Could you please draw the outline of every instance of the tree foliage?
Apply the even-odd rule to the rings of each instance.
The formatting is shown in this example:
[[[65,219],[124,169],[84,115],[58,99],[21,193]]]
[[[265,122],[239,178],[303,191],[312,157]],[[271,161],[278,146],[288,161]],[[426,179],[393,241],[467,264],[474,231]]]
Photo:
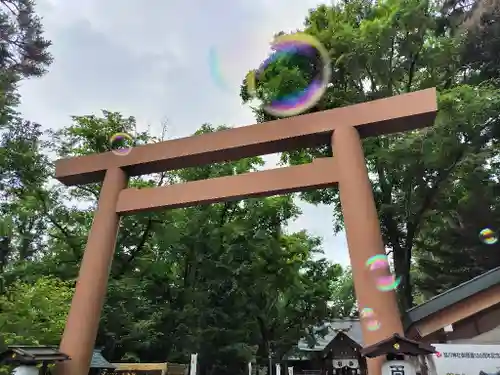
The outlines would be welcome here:
[[[310,112],[344,106],[436,86],[439,91],[439,113],[434,127],[425,130],[366,139],[363,144],[372,181],[386,248],[393,253],[396,273],[403,279],[399,293],[403,310],[413,305],[413,283],[410,277],[413,254],[421,254],[421,259],[440,257],[439,248],[463,248],[464,244],[451,241],[443,218],[450,211],[467,210],[463,205],[479,201],[482,196],[494,197],[498,182],[497,164],[490,162],[498,152],[498,110],[500,102],[496,81],[490,80],[496,64],[485,55],[477,56],[470,54],[480,48],[479,39],[484,34],[472,34],[459,27],[460,22],[450,22],[452,15],[444,5],[420,0],[390,0],[375,2],[367,0],[356,0],[329,6],[323,5],[311,11],[306,19],[303,31],[316,37],[330,53],[332,68],[332,79],[324,96]],[[300,87],[298,83],[307,78],[308,72],[304,73],[289,61],[278,60],[272,68],[274,76],[257,82],[257,92],[270,92],[281,97]],[[335,228],[340,231],[343,225],[337,189],[329,189],[301,195],[312,203],[334,203]],[[329,147],[299,150],[282,155],[283,162],[291,164],[306,163],[317,157],[331,156]],[[254,110],[260,122],[273,118],[258,107]],[[275,85],[281,81],[278,76],[298,82],[294,87]],[[427,268],[422,264],[421,270],[431,278],[436,269]],[[497,200],[493,198],[482,208],[489,212]],[[242,100],[247,101],[249,96],[242,85]],[[491,36],[486,41],[493,52],[494,40]],[[449,277],[446,285],[456,284],[459,280]],[[496,251],[490,247],[484,249],[489,255]],[[484,189],[472,188],[482,182]],[[486,267],[490,268],[500,264],[492,262]],[[477,233],[470,232],[469,238],[477,237]],[[496,33],[492,25],[487,32]],[[484,14],[483,21],[492,15]],[[476,241],[476,248],[483,246]]]
[[[74,282],[68,281],[64,282],[58,279],[41,276],[33,284],[18,281],[10,285],[0,297],[0,326],[1,336],[4,342],[9,345],[58,345],[64,328],[69,307],[74,290],[73,286]]]
[[[330,304],[336,281],[344,270],[321,257],[321,241],[305,232],[289,233],[284,230],[286,223],[301,214],[291,195],[282,196],[128,216],[122,219],[105,307],[96,345],[105,347],[104,353],[110,360],[187,362],[191,353],[198,352],[201,368],[208,373],[240,373],[245,370],[245,363],[255,357],[265,359],[270,351],[279,358],[290,350],[310,327],[321,324],[337,315],[339,308]],[[37,282],[41,275],[62,280],[75,280],[101,186],[97,183],[69,189],[49,182],[54,168],[43,155],[49,149],[62,157],[79,156],[109,150],[109,135],[118,132],[134,133],[138,141],[148,143],[160,141],[147,132],[136,133],[135,118],[124,118],[119,113],[104,112],[102,116],[75,116],[71,125],[51,134],[51,144],[30,142],[29,137],[18,139],[16,129],[4,134],[3,142],[19,142],[15,152],[10,148],[5,148],[5,160],[10,172],[2,180],[7,199],[1,207],[11,219],[4,224],[5,252],[6,258],[3,276],[7,289],[20,279],[28,283]],[[256,170],[264,163],[260,157],[234,161],[131,179],[130,187],[152,187],[244,173]],[[206,124],[197,133],[203,133],[223,130]],[[23,166],[27,161],[41,160],[30,169]],[[29,240],[26,249],[21,240],[23,236]],[[33,125],[34,135],[39,130]]]
[[[364,147],[387,250],[393,253],[396,273],[403,278],[400,298],[403,309],[413,304],[499,265],[498,244],[488,246],[478,240],[478,232],[485,227],[500,230],[499,204],[498,111],[500,104],[496,51],[498,42],[497,9],[453,0],[439,3],[416,0],[357,0],[318,7],[305,18],[304,31],[318,38],[331,54],[332,79],[323,98],[309,112],[348,105],[435,86],[439,91],[439,112],[434,128],[364,140]],[[268,354],[280,359],[304,337],[327,320],[357,315],[351,272],[323,258],[321,240],[305,232],[287,233],[286,224],[301,214],[292,195],[287,195],[127,216],[121,222],[107,296],[96,342],[110,361],[187,362],[191,353],[198,352],[201,374],[242,374],[248,360],[267,361]],[[137,144],[159,142],[162,138],[137,129],[135,118],[105,111],[101,115],[75,116],[67,127],[44,134],[40,125],[21,119],[14,110],[18,102],[16,86],[22,79],[43,74],[51,59],[31,0],[0,1],[0,109],[0,327],[5,343],[55,344],[59,341],[101,187],[100,183],[66,189],[52,179],[54,168],[49,154],[64,158],[110,151],[109,137],[119,131],[133,134]],[[271,100],[302,89],[318,66],[300,58],[286,56],[272,61],[256,85],[259,100]],[[260,156],[241,160],[132,178],[129,186],[140,188],[162,186],[255,171],[264,164]],[[333,203],[336,230],[343,229],[337,190],[329,189],[301,194],[309,202]],[[282,155],[282,163],[301,164],[331,153],[330,147],[294,151]],[[208,133],[225,129],[204,123],[196,134]],[[260,108],[254,108],[258,121],[273,119]],[[243,85],[241,96],[244,101],[251,99]]]
[[[0,124],[0,129],[16,117],[15,106],[19,104],[19,98],[17,92],[17,86],[23,78],[39,77],[44,74],[52,61],[52,57],[48,51],[51,42],[44,38],[40,17],[34,12],[34,0],[0,0],[0,7]]]

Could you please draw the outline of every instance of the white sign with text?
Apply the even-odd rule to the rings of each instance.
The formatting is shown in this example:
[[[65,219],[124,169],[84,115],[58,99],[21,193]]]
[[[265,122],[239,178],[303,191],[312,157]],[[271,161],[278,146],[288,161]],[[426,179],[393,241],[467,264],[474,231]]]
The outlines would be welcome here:
[[[500,345],[481,345],[459,344],[431,344],[436,348],[437,353],[427,356],[426,360],[429,371],[429,375],[483,375],[481,372],[485,374],[497,374],[500,370]]]
[[[385,362],[382,366],[382,372],[381,370],[382,375],[416,375],[416,370],[412,363],[404,360],[392,360]]]

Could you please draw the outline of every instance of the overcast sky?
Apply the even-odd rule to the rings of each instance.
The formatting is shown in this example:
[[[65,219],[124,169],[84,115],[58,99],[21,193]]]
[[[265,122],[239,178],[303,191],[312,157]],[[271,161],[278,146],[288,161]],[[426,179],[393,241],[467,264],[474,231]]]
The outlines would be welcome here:
[[[149,125],[159,130],[161,121],[167,119],[169,124],[168,137],[175,138],[190,135],[203,123],[218,125],[241,126],[256,123],[249,108],[241,104],[239,89],[242,79],[249,70],[258,66],[267,56],[273,35],[279,31],[293,31],[301,28],[308,10],[318,5],[320,0],[150,0],[146,1],[132,0],[38,0],[38,13],[42,16],[47,38],[53,41],[52,51],[55,61],[46,77],[25,82],[21,88],[22,100],[21,110],[26,119],[38,122],[47,128],[58,128],[69,124],[71,115],[99,114],[102,108],[137,117],[140,126],[145,128]],[[344,265],[349,263],[344,234],[333,236],[331,207],[300,204],[304,214],[289,226],[291,230],[307,229],[311,233],[323,237],[325,254],[330,259]],[[217,65],[210,64],[210,50],[215,51]]]

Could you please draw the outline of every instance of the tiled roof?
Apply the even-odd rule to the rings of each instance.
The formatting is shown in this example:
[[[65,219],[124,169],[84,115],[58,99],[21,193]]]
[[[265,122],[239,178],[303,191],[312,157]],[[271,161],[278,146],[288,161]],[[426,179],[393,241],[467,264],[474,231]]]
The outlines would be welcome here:
[[[487,272],[457,286],[446,291],[415,307],[407,311],[404,317],[405,329],[407,329],[413,324],[444,309],[457,303],[471,296],[481,292],[500,283],[500,266]]]
[[[360,321],[357,319],[339,319],[326,323],[322,327],[318,327],[315,331],[320,332],[326,330],[326,334],[316,334],[314,347],[311,347],[305,339],[301,339],[298,344],[297,349],[301,354],[297,353],[288,359],[303,359],[307,358],[307,352],[323,351],[328,344],[341,332],[360,345],[363,346],[362,331]]]
[[[321,351],[337,336],[339,332],[342,332],[354,341],[363,347],[362,333],[360,321],[357,319],[340,319],[325,323],[325,325],[317,328],[318,332],[327,328],[327,332],[324,336],[318,334],[315,339],[316,343],[312,348],[308,345],[307,341],[303,339],[298,342],[298,349],[302,351]]]
[[[17,362],[28,362],[32,361],[37,362],[43,362],[41,361],[51,362],[64,361],[70,358],[65,354],[60,352],[57,347],[47,346],[27,346],[21,345],[19,346],[8,346],[7,350],[1,353],[0,356],[7,361]]]

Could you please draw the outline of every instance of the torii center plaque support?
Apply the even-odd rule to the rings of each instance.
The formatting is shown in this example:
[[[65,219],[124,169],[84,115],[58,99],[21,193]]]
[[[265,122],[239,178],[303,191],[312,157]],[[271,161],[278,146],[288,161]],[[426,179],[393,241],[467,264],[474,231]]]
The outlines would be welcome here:
[[[394,292],[381,292],[377,290],[371,274],[364,266],[367,258],[385,251],[361,142],[362,138],[432,126],[437,110],[436,92],[433,88],[425,90],[355,105],[207,134],[136,147],[127,155],[115,155],[110,152],[56,161],[56,178],[67,186],[71,186],[102,182],[100,197],[81,264],[78,281],[60,347],[72,359],[58,365],[58,375],[87,375],[107,287],[109,272],[115,248],[120,216],[143,211],[182,207],[255,197],[261,197],[333,186],[338,184],[357,298],[360,308],[369,307],[374,310],[381,325],[377,331],[369,331],[363,326],[364,343],[368,346],[391,336],[395,333],[404,334]],[[317,159],[309,164],[191,182],[157,188],[135,189],[127,188],[128,177],[220,162],[329,144],[334,152],[334,157]],[[380,368],[383,358],[368,359],[368,375],[380,375]]]

